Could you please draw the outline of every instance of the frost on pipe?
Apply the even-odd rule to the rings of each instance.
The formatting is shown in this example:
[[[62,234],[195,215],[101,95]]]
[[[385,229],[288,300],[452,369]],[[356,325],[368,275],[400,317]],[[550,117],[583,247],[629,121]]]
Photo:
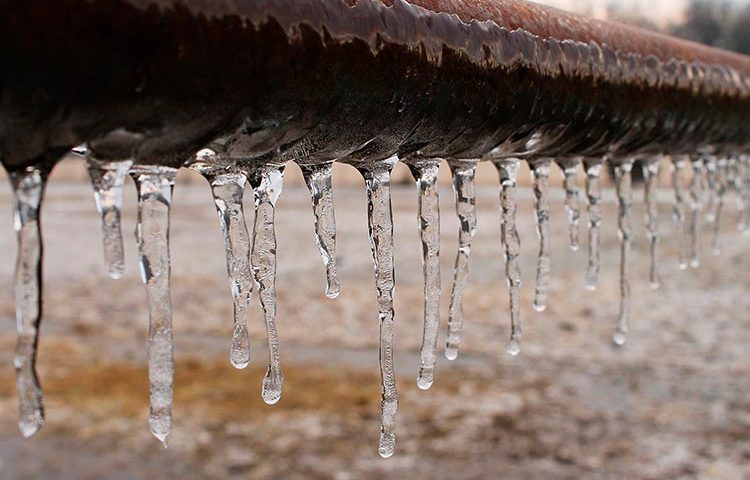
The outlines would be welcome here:
[[[675,215],[680,233],[680,265],[696,264],[705,176],[711,192],[714,228],[718,228],[727,193],[736,196],[740,210],[738,227],[746,228],[750,214],[750,166],[747,154],[750,131],[750,58],[618,24],[604,23],[518,0],[236,0],[230,3],[205,0],[80,0],[0,2],[0,86],[0,154],[13,182],[19,246],[16,292],[19,342],[16,354],[22,433],[32,435],[43,423],[41,392],[34,365],[41,314],[41,238],[38,217],[46,175],[61,154],[84,144],[102,222],[107,269],[113,278],[123,274],[119,221],[120,186],[127,169],[139,184],[140,261],[150,306],[149,355],[152,431],[164,441],[170,430],[173,374],[168,235],[171,190],[178,166],[192,167],[208,178],[224,235],[234,311],[230,360],[239,369],[250,361],[247,319],[252,283],[258,286],[269,346],[269,364],[262,395],[267,403],[279,402],[283,383],[276,317],[276,237],[273,220],[285,165],[290,160],[302,166],[312,199],[316,239],[325,264],[328,297],[338,296],[331,165],[338,160],[355,165],[366,178],[369,204],[368,219],[376,277],[382,385],[380,454],[394,454],[397,398],[393,357],[395,268],[389,174],[397,158],[413,166],[418,183],[426,297],[419,387],[432,384],[439,328],[436,164],[444,158],[452,170],[460,232],[450,304],[445,357],[458,357],[472,237],[476,230],[474,175],[479,160],[492,161],[500,173],[502,236],[510,309],[510,354],[519,354],[521,332],[519,238],[515,223],[518,166],[527,160],[534,173],[540,240],[534,307],[545,308],[550,288],[548,179],[553,161],[563,169],[570,246],[579,246],[578,167],[582,162],[586,176],[588,265],[584,283],[591,289],[597,287],[602,220],[601,179],[606,160],[614,161],[622,243],[621,283],[622,303],[614,341],[623,343],[628,328],[631,186],[632,160],[670,155],[674,161]],[[657,284],[656,257],[656,163],[646,160],[648,232],[652,254],[651,283]],[[255,219],[251,235],[243,219],[242,200],[247,183],[253,188]],[[692,166],[693,180],[681,177]]]

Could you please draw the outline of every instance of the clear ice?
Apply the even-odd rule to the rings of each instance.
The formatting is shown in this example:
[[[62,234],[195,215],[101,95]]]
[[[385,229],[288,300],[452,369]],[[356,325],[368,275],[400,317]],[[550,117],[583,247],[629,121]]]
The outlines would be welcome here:
[[[48,172],[39,167],[29,167],[24,170],[9,173],[13,194],[13,215],[18,247],[15,275],[15,296],[17,331],[17,343],[13,363],[15,367],[19,406],[19,429],[24,437],[29,437],[38,431],[44,423],[44,411],[42,401],[42,392],[36,370],[36,362],[39,331],[42,315],[42,258],[43,248],[40,221],[40,209],[43,198]]]
[[[243,173],[213,162],[214,153],[206,148],[197,154],[198,161],[190,167],[202,174],[210,184],[224,239],[227,268],[233,300],[233,328],[230,352],[230,362],[235,368],[242,369],[247,367],[251,360],[250,339],[248,329],[248,312],[252,291],[253,282],[250,264],[250,240],[244,214],[243,203],[244,192],[247,179]]]
[[[130,172],[138,189],[138,215],[136,233],[138,244],[140,273],[146,288],[149,314],[148,347],[149,380],[150,386],[150,409],[149,424],[152,432],[166,447],[166,441],[171,429],[172,417],[174,364],[173,353],[172,312],[170,289],[170,269],[169,230],[172,195],[177,169],[161,166],[134,166]]]
[[[501,189],[500,199],[502,214],[501,233],[505,256],[505,266],[506,282],[508,287],[511,323],[510,337],[507,348],[507,353],[514,356],[521,353],[521,344],[522,328],[520,312],[520,298],[521,276],[519,256],[520,256],[520,240],[516,224],[516,182],[520,161],[516,159],[510,159],[494,162],[499,174]]]
[[[580,245],[579,238],[580,209],[578,183],[578,173],[580,164],[580,160],[576,159],[570,163],[562,163],[561,166],[563,174],[563,185],[565,193],[565,209],[568,221],[569,229],[569,243],[570,247],[573,251],[577,251]]]
[[[328,298],[337,298],[340,292],[340,284],[337,273],[336,260],[336,226],[332,186],[332,168],[333,162],[308,165],[300,165],[306,184],[310,192],[315,220],[315,231],[316,241],[326,269],[326,288],[325,293]]]
[[[454,268],[454,276],[450,301],[448,327],[445,354],[447,359],[454,360],[458,357],[458,353],[461,340],[463,321],[463,301],[464,293],[468,284],[469,266],[469,261],[472,239],[476,233],[477,219],[476,211],[475,174],[478,161],[448,161],[452,174],[452,180],[456,206],[456,212],[459,222],[458,246]]]
[[[109,276],[114,279],[120,279],[124,273],[124,253],[121,223],[122,192],[125,180],[132,165],[132,160],[106,161],[98,161],[89,151],[86,157],[86,165],[94,190],[96,206],[101,219],[105,262]]]
[[[657,254],[657,249],[659,241],[658,216],[658,202],[657,195],[658,183],[660,168],[660,157],[656,156],[644,160],[642,164],[644,183],[645,222],[649,243],[650,262],[649,275],[649,280],[651,288],[655,290],[660,288],[661,282],[658,271]]]
[[[374,265],[380,327],[380,347],[379,351],[381,382],[381,430],[379,444],[379,453],[384,459],[392,456],[395,451],[395,417],[397,413],[398,403],[393,353],[394,323],[393,297],[395,284],[395,278],[392,212],[390,190],[390,173],[397,159],[393,157],[387,161],[374,165],[363,165],[358,168],[365,179],[368,201],[368,228]]]
[[[690,186],[691,235],[690,260],[690,268],[697,268],[700,263],[699,251],[700,231],[700,212],[702,207],[703,185],[704,174],[703,159],[697,158],[691,162],[692,170],[692,176]]]
[[[618,201],[618,228],[621,245],[620,288],[621,297],[619,317],[613,339],[614,344],[621,346],[625,344],[629,328],[630,306],[630,255],[632,236],[631,222],[632,192],[632,180],[631,175],[633,164],[631,160],[625,160],[615,166],[615,184]]]
[[[534,301],[533,306],[536,311],[541,312],[547,308],[547,302],[551,268],[549,228],[549,178],[551,161],[547,159],[540,159],[531,163],[531,170],[535,203],[537,230],[540,242],[537,264]]]
[[[682,174],[686,161],[685,157],[681,156],[673,157],[672,185],[674,190],[675,200],[673,211],[673,217],[676,224],[678,236],[678,265],[681,270],[687,269],[687,263],[685,257],[685,234],[686,226],[685,203],[685,196],[684,187],[682,179]]]
[[[247,168],[246,174],[254,189],[255,220],[253,228],[251,253],[250,257],[254,281],[257,287],[266,327],[269,347],[269,361],[262,387],[262,398],[266,404],[275,404],[281,399],[284,377],[281,368],[278,334],[276,324],[277,299],[275,290],[277,245],[274,222],[276,203],[282,191],[284,165],[270,164]]]
[[[712,220],[713,233],[712,240],[712,251],[714,255],[720,255],[721,251],[720,237],[721,227],[721,223],[726,193],[728,185],[728,170],[729,162],[727,158],[723,157],[716,160],[715,180],[716,198],[715,203],[715,207]]]
[[[588,200],[588,206],[587,210],[589,225],[589,231],[588,238],[589,242],[588,259],[588,265],[585,278],[585,289],[592,291],[597,289],[598,279],[600,264],[600,247],[602,214],[600,176],[601,177],[602,159],[585,159],[584,164],[586,172],[586,192]]]
[[[433,383],[435,366],[437,354],[437,343],[440,315],[440,302],[441,286],[439,257],[440,245],[440,220],[438,178],[440,160],[419,160],[408,165],[416,181],[418,192],[418,226],[421,239],[422,259],[424,282],[424,318],[423,335],[420,353],[420,363],[417,381],[418,387],[423,390],[429,389]]]

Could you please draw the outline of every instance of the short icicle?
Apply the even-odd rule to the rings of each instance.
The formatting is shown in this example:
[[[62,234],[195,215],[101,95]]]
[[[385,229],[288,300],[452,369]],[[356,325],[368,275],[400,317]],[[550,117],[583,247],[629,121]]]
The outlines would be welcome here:
[[[379,445],[379,454],[384,458],[391,457],[395,451],[395,419],[398,407],[398,400],[393,355],[394,319],[393,298],[395,283],[395,277],[392,212],[390,190],[390,173],[397,159],[393,157],[385,162],[357,166],[365,180],[368,202],[368,227],[375,272],[380,328],[380,347],[379,351],[381,380],[381,431]]]
[[[455,360],[458,356],[462,333],[463,321],[463,297],[468,284],[470,250],[477,224],[475,188],[475,176],[477,161],[467,161],[449,161],[456,206],[456,212],[459,222],[458,247],[454,267],[454,275],[450,301],[447,338],[446,342],[445,357],[450,360]]]
[[[565,193],[565,209],[568,221],[569,231],[569,243],[571,250],[577,251],[580,245],[579,236],[580,211],[578,181],[578,174],[580,163],[580,159],[576,159],[570,162],[560,162],[563,174],[563,185]]]
[[[332,185],[332,162],[320,164],[306,165],[300,165],[307,186],[310,191],[315,219],[315,231],[316,241],[326,269],[326,288],[325,293],[328,298],[337,298],[340,292],[340,284],[337,273],[336,256],[336,226]]]
[[[721,224],[728,182],[728,159],[724,157],[717,159],[716,166],[715,179],[716,197],[712,223],[713,230],[712,233],[712,253],[717,256],[721,254],[720,234],[721,230]]]
[[[500,178],[501,192],[500,198],[502,213],[501,233],[505,256],[505,267],[506,281],[509,291],[509,298],[511,325],[510,337],[507,348],[507,353],[514,356],[520,354],[521,348],[522,326],[520,312],[520,290],[521,286],[520,255],[520,239],[516,224],[516,182],[520,161],[515,159],[494,162]]]
[[[620,286],[621,295],[619,317],[616,330],[613,336],[614,345],[621,346],[626,343],[629,326],[631,289],[630,284],[630,254],[632,237],[631,222],[632,192],[632,182],[631,173],[633,165],[632,160],[625,160],[615,166],[615,180],[618,203],[618,226],[621,245]]]
[[[600,251],[601,231],[602,213],[600,177],[601,179],[602,159],[587,159],[583,161],[586,174],[586,191],[588,202],[587,212],[589,227],[588,239],[589,243],[588,258],[588,265],[585,278],[585,288],[590,291],[594,291],[597,287],[600,265]]]
[[[537,230],[540,242],[537,264],[534,303],[534,309],[538,312],[544,311],[547,306],[547,302],[551,268],[549,222],[549,189],[550,159],[538,159],[530,163],[533,183],[533,188],[535,203]]]
[[[148,354],[150,393],[150,412],[149,423],[152,433],[166,446],[166,441],[171,429],[172,417],[174,362],[173,355],[172,310],[170,288],[169,224],[173,190],[177,169],[163,166],[134,166],[130,173],[138,189],[138,217],[136,233],[139,253],[139,263],[142,280],[145,284],[149,311]]]
[[[682,180],[682,172],[686,161],[683,156],[673,157],[672,185],[674,190],[675,200],[673,211],[673,217],[676,224],[678,236],[678,265],[681,270],[687,269],[687,263],[685,257],[685,250],[684,245],[686,224],[685,211],[685,197],[684,186]]]
[[[269,361],[262,387],[262,398],[266,404],[275,404],[281,399],[284,377],[281,368],[278,334],[276,324],[277,299],[275,290],[277,244],[274,224],[276,203],[282,191],[284,165],[270,164],[249,168],[245,171],[254,191],[255,218],[252,237],[251,262],[253,276],[258,289],[259,296],[267,331],[269,350]]]
[[[250,240],[244,214],[243,203],[244,192],[247,179],[243,173],[225,167],[218,163],[212,163],[213,152],[207,149],[198,153],[198,162],[189,166],[204,176],[210,185],[225,243],[226,260],[233,301],[233,328],[230,352],[230,362],[235,368],[242,369],[247,367],[251,360],[250,341],[248,329],[248,312],[252,291],[253,282],[250,265]]]
[[[120,279],[124,273],[124,252],[121,225],[121,216],[122,194],[125,179],[132,164],[132,160],[104,161],[97,160],[89,151],[86,155],[87,168],[94,190],[96,205],[101,219],[105,260],[108,273],[111,278]]]
[[[18,425],[23,437],[29,437],[38,431],[45,422],[42,398],[42,392],[36,369],[37,348],[42,314],[42,263],[43,249],[40,219],[40,209],[44,194],[48,171],[39,167],[29,167],[24,170],[10,172],[9,177],[13,192],[13,214],[18,248],[15,275],[15,296],[17,331],[17,342],[13,363],[15,367],[19,406],[19,416]]]
[[[656,156],[643,161],[642,166],[644,181],[644,189],[645,221],[649,243],[650,262],[649,277],[650,287],[655,290],[660,288],[661,282],[658,271],[657,254],[657,249],[659,241],[658,216],[658,202],[657,195],[658,183],[660,168],[660,157]]]
[[[735,171],[733,175],[737,197],[737,201],[739,213],[737,228],[745,235],[750,235],[750,158],[745,154],[734,156]]]
[[[702,207],[702,203],[704,171],[704,164],[703,159],[698,158],[691,161],[692,171],[692,177],[690,185],[690,199],[691,223],[690,268],[697,268],[700,264],[699,248],[700,236],[700,212]]]
[[[427,390],[432,386],[434,378],[434,370],[437,354],[437,344],[440,316],[440,298],[441,288],[439,254],[440,250],[440,219],[438,177],[440,160],[421,160],[409,163],[409,167],[415,179],[418,191],[418,226],[421,238],[423,274],[424,278],[424,312],[422,344],[420,351],[420,365],[417,380],[418,387],[423,390]]]

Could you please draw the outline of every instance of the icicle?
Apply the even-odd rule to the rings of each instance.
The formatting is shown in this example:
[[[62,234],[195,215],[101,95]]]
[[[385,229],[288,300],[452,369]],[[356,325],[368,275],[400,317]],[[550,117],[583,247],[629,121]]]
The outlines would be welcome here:
[[[171,415],[173,395],[173,378],[174,372],[171,299],[170,287],[169,218],[172,199],[172,193],[177,172],[174,168],[159,166],[136,166],[130,171],[138,189],[138,220],[136,233],[139,249],[139,262],[142,279],[146,287],[149,312],[148,353],[150,392],[150,411],[149,424],[152,432],[166,447],[166,440],[171,428]]]
[[[729,163],[727,158],[719,158],[716,163],[715,182],[716,194],[715,209],[713,215],[713,224],[712,250],[713,254],[717,256],[721,254],[720,237],[722,216],[727,188],[728,178],[728,167]]]
[[[501,197],[502,219],[501,228],[502,242],[505,252],[505,268],[506,280],[509,291],[509,299],[511,323],[511,332],[507,350],[508,354],[515,356],[521,352],[521,345],[522,327],[520,313],[520,299],[521,277],[519,255],[520,257],[520,240],[516,224],[516,182],[520,161],[516,159],[494,162],[499,174],[501,187]]]
[[[551,266],[549,228],[549,205],[548,190],[550,167],[550,159],[540,159],[530,163],[532,176],[535,201],[537,229],[540,241],[536,274],[535,294],[533,307],[536,311],[541,312],[546,310]]]
[[[699,248],[700,214],[702,203],[703,159],[697,159],[692,162],[692,176],[690,188],[691,232],[691,241],[690,264],[691,268],[696,268],[700,265]]]
[[[114,279],[120,279],[124,273],[124,252],[121,225],[121,216],[122,194],[125,179],[132,164],[132,160],[126,160],[103,162],[96,159],[89,153],[87,157],[87,167],[94,191],[96,204],[101,220],[105,261],[109,276]]]
[[[454,267],[454,276],[449,311],[448,329],[445,353],[446,359],[455,360],[458,356],[458,352],[461,340],[463,321],[463,296],[468,284],[469,266],[469,261],[472,239],[476,232],[477,219],[476,212],[475,183],[474,183],[477,161],[456,161],[449,163],[452,174],[457,216],[459,221],[459,228],[458,247]]]
[[[393,353],[394,321],[393,298],[395,283],[392,212],[390,193],[390,173],[397,158],[393,157],[387,161],[369,165],[362,165],[358,167],[365,180],[368,199],[368,226],[375,273],[380,325],[380,350],[379,354],[381,377],[381,431],[379,445],[379,454],[385,458],[392,456],[395,450],[395,418],[398,407],[398,398],[395,375]]]
[[[677,227],[678,237],[678,265],[681,270],[684,270],[688,267],[685,259],[684,245],[685,231],[686,226],[685,217],[685,195],[681,177],[683,168],[685,164],[685,158],[681,156],[673,158],[673,166],[672,181],[674,190],[675,200],[673,211],[673,217]]]
[[[563,172],[563,178],[565,194],[565,210],[567,215],[569,228],[569,240],[570,248],[574,251],[579,250],[579,229],[580,215],[579,194],[577,181],[580,159],[576,159],[571,163],[563,162],[561,165]]]
[[[434,377],[434,368],[436,361],[437,341],[440,316],[440,297],[441,289],[439,256],[440,244],[440,222],[438,178],[440,160],[421,160],[408,165],[416,181],[418,192],[418,226],[421,238],[424,282],[424,320],[422,344],[420,351],[420,365],[417,381],[418,387],[423,390],[429,389],[432,385]]]
[[[228,169],[220,164],[205,163],[213,160],[214,152],[206,148],[197,154],[198,162],[191,164],[190,168],[202,174],[210,184],[224,239],[227,268],[233,300],[233,329],[230,353],[230,363],[236,368],[241,369],[246,368],[251,359],[250,342],[248,327],[248,311],[253,285],[250,264],[250,240],[244,216],[243,201],[246,177],[243,173]]]
[[[631,239],[632,235],[631,228],[632,184],[631,180],[632,160],[620,162],[615,168],[615,179],[619,210],[618,225],[621,247],[620,286],[621,299],[619,317],[613,341],[616,345],[621,346],[625,344],[629,327],[630,305],[630,286],[629,279]]]
[[[316,241],[326,269],[326,289],[325,293],[328,298],[337,298],[340,292],[340,283],[337,275],[336,260],[336,228],[332,184],[332,162],[328,163],[300,166],[312,199],[313,211],[315,218],[315,229]]]
[[[718,162],[716,156],[707,156],[704,162],[706,183],[707,187],[705,221],[711,225],[715,220],[716,210],[718,201],[719,187],[719,181]]]
[[[661,283],[658,272],[657,259],[657,249],[659,241],[657,192],[660,167],[660,157],[657,156],[644,161],[642,167],[645,184],[644,189],[645,221],[649,241],[650,253],[650,262],[649,279],[651,288],[655,290],[660,288]]]
[[[600,265],[600,244],[602,213],[600,180],[602,164],[602,159],[588,159],[584,161],[584,165],[586,172],[586,190],[588,201],[588,206],[587,210],[589,221],[589,245],[588,266],[585,279],[585,288],[591,291],[596,290]]]
[[[28,167],[22,171],[9,172],[13,193],[14,228],[16,232],[18,249],[15,276],[15,296],[17,331],[18,338],[13,362],[16,370],[19,401],[19,428],[24,437],[29,437],[38,431],[44,423],[44,413],[42,401],[42,392],[36,370],[36,361],[39,330],[42,317],[42,264],[43,248],[40,221],[40,209],[43,198],[48,172],[38,167]]]
[[[737,202],[739,213],[737,229],[745,235],[750,234],[748,227],[750,223],[750,166],[746,155],[734,156],[733,162],[735,166],[735,170],[732,175],[734,182],[734,186],[737,193]]]
[[[282,192],[284,165],[269,164],[246,169],[246,174],[254,189],[255,220],[253,230],[251,255],[250,257],[253,275],[258,291],[266,327],[269,347],[269,362],[262,388],[262,398],[268,404],[275,404],[281,399],[284,378],[281,368],[278,333],[275,320],[277,304],[275,285],[276,275],[276,250],[277,246],[274,222],[276,202]]]

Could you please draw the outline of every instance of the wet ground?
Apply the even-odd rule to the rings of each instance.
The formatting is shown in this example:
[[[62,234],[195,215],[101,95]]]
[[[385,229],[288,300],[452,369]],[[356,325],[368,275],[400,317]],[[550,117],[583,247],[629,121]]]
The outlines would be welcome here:
[[[11,227],[9,187],[0,188],[0,219],[7,219],[0,240],[5,261],[0,262],[0,420],[0,478],[113,479],[143,478],[364,479],[609,479],[750,478],[750,294],[750,239],[735,232],[735,208],[727,208],[722,257],[710,256],[708,229],[703,229],[701,269],[680,272],[677,268],[677,238],[670,217],[669,191],[662,192],[661,291],[649,290],[647,248],[640,201],[635,210],[632,331],[627,348],[614,350],[609,343],[618,312],[618,245],[613,191],[606,191],[601,284],[596,293],[583,291],[586,251],[570,252],[560,191],[553,194],[553,278],[548,310],[540,315],[531,309],[536,241],[529,189],[522,193],[519,216],[522,241],[524,343],[521,357],[504,354],[509,328],[507,296],[500,253],[497,190],[486,164],[478,198],[479,229],[472,252],[471,283],[466,297],[464,341],[458,361],[439,360],[434,388],[422,393],[415,383],[421,337],[422,285],[416,217],[416,193],[412,185],[395,185],[394,199],[397,269],[397,370],[401,395],[396,456],[385,461],[377,455],[379,392],[377,361],[378,324],[366,223],[365,191],[344,168],[336,171],[341,294],[337,300],[325,299],[323,267],[313,240],[311,207],[295,166],[287,171],[292,180],[279,201],[277,234],[279,238],[279,331],[286,384],[281,403],[269,407],[261,401],[260,388],[266,360],[263,328],[255,299],[252,325],[253,361],[248,370],[236,371],[227,362],[231,330],[231,302],[218,223],[207,185],[198,181],[177,183],[172,227],[173,297],[177,364],[173,431],[166,451],[148,432],[148,384],[145,360],[146,308],[135,262],[133,187],[128,185],[124,215],[127,256],[127,276],[116,282],[104,276],[98,221],[89,187],[72,176],[53,174],[43,215],[46,244],[45,322],[42,328],[39,369],[46,396],[47,424],[35,438],[24,440],[17,431],[12,359],[15,331],[11,287],[16,241]],[[449,186],[445,183],[442,193],[443,320],[440,343],[442,350],[457,228]]]

